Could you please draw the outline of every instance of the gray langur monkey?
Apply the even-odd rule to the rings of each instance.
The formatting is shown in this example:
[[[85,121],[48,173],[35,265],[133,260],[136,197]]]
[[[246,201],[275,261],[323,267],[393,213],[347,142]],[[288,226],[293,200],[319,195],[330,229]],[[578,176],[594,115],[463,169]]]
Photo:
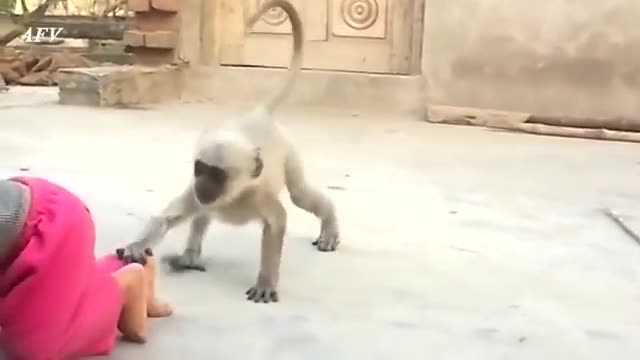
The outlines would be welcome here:
[[[258,277],[255,284],[246,291],[247,300],[266,303],[278,301],[278,285],[283,241],[287,224],[287,212],[278,197],[285,185],[293,203],[298,207],[316,216],[320,221],[320,234],[313,244],[319,251],[335,251],[339,243],[339,228],[333,202],[318,189],[309,184],[304,174],[302,160],[283,130],[271,117],[274,110],[291,90],[302,64],[303,30],[301,21],[295,8],[286,0],[272,0],[263,4],[256,13],[247,20],[246,29],[250,28],[270,9],[280,7],[286,12],[292,25],[293,39],[293,54],[285,83],[269,100],[245,117],[224,122],[219,129],[204,132],[197,143],[193,167],[193,176],[189,185],[158,214],[152,217],[139,238],[120,251],[119,257],[127,261],[134,262],[144,258],[144,249],[156,246],[170,229],[190,219],[190,231],[184,253],[165,256],[164,260],[174,271],[191,269],[205,271],[201,258],[201,249],[203,238],[213,219],[235,225],[242,225],[255,220],[262,222],[261,252]]]

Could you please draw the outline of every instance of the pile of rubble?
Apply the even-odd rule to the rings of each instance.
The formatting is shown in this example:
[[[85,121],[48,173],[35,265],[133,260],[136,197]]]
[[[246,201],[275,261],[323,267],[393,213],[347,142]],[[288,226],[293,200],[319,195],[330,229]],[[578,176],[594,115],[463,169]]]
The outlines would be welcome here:
[[[5,54],[0,53],[0,89],[5,85],[14,85],[51,86],[56,85],[56,71],[61,68],[93,67],[97,64],[81,55],[72,53],[36,54],[28,52],[23,53]]]

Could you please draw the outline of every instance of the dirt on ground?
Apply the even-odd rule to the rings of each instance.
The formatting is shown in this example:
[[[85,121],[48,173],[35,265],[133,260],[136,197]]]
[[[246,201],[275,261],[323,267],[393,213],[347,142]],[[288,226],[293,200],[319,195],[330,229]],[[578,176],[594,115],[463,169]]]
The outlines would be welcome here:
[[[53,86],[57,84],[55,75],[58,69],[63,68],[92,67],[96,65],[94,62],[78,54],[68,53],[44,54],[36,54],[29,52],[0,52],[0,88],[3,88],[3,84],[8,85]]]

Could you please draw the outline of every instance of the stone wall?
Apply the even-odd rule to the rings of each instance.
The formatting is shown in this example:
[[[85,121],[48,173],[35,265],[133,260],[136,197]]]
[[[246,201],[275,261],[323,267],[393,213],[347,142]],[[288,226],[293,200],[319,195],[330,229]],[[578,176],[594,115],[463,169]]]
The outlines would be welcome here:
[[[537,2],[526,0],[425,0],[425,36],[423,46],[423,71],[427,84],[429,103],[532,112],[540,115],[603,117],[640,115],[640,27],[636,23],[640,17],[640,1],[634,0],[548,0]]]
[[[179,15],[180,5],[179,0],[128,0],[129,10],[135,11],[135,29],[127,31],[124,36],[124,40],[125,44],[133,48],[136,64],[145,65],[156,65],[174,63],[177,59],[178,37],[180,26],[180,19]]]
[[[422,53],[422,73],[426,83],[426,98],[423,103],[527,112],[542,116],[608,118],[619,116],[640,118],[640,29],[635,23],[640,17],[640,1],[632,0],[548,0],[538,3],[527,0],[424,0],[425,14]],[[209,86],[215,76],[210,70],[216,68],[215,56],[222,28],[216,18],[215,0],[129,0],[131,9],[136,11],[137,28],[127,33],[125,41],[134,48],[139,63],[146,64],[172,63],[179,58],[189,61],[193,75],[188,80],[197,93],[210,94]]]

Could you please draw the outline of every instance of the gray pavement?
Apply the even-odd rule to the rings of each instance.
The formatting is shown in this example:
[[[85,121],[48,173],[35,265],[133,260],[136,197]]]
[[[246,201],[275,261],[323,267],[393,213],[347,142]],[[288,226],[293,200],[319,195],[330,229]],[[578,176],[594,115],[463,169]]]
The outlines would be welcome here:
[[[640,356],[640,247],[597,211],[604,206],[615,208],[640,232],[640,145],[545,137],[489,131],[479,128],[433,125],[397,117],[290,109],[277,115],[299,144],[310,177],[336,200],[342,228],[342,246],[337,253],[318,253],[310,244],[319,231],[316,219],[293,206],[283,193],[290,216],[282,267],[280,303],[267,305],[246,302],[244,293],[256,276],[259,245],[258,226],[233,227],[215,224],[205,240],[206,273],[160,274],[160,292],[177,309],[174,318],[153,321],[148,345],[118,344],[113,359],[395,359],[631,359]],[[189,178],[192,149],[199,130],[237,112],[202,104],[173,105],[150,109],[122,110],[56,106],[55,89],[14,88],[0,97],[0,176],[28,173],[52,178],[78,193],[95,212],[99,255],[133,239],[151,213],[158,210]],[[157,252],[179,251],[185,243],[186,227],[170,233]]]

